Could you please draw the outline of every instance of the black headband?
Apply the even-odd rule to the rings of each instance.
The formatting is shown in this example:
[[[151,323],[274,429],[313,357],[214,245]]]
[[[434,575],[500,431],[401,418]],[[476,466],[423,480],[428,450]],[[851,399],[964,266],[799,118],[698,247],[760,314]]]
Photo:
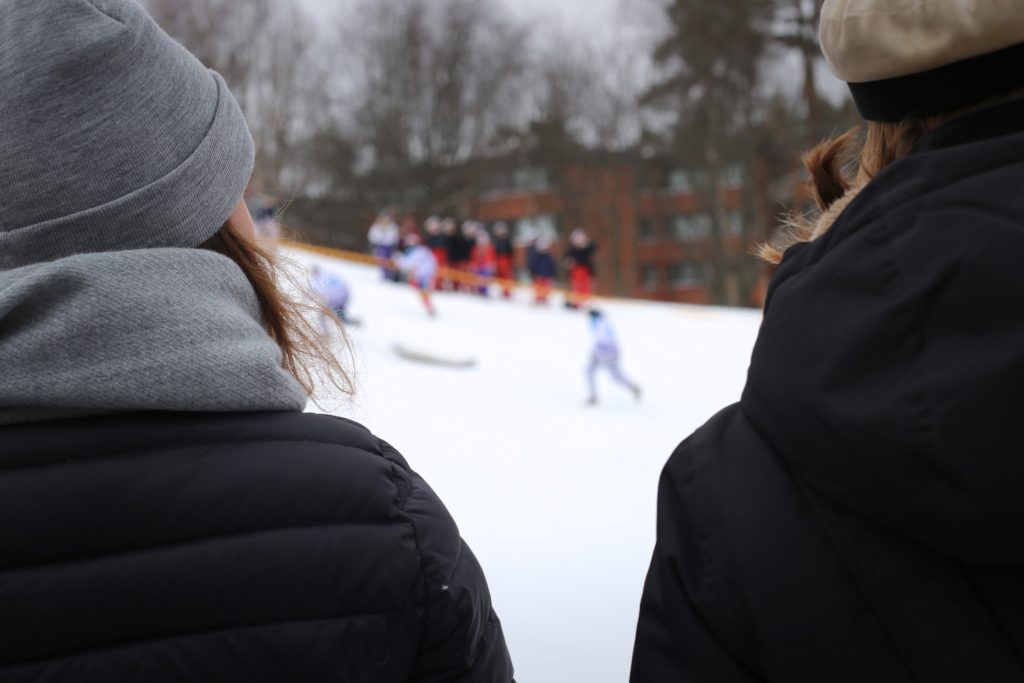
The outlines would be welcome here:
[[[855,102],[862,116],[869,121],[898,122],[910,117],[917,118],[947,113],[1011,91],[1024,86],[1024,42],[1012,47],[924,72],[880,81],[849,84]]]

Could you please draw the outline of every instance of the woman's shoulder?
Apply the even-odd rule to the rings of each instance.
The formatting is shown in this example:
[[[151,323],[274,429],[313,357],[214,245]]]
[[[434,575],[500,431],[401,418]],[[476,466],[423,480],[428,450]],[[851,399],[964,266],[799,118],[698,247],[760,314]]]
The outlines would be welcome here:
[[[208,630],[227,614],[234,619],[229,626],[262,628],[265,623],[318,623],[405,617],[404,625],[388,643],[396,666],[415,660],[426,671],[509,672],[485,680],[511,680],[510,667],[499,623],[492,610],[483,573],[441,501],[395,449],[355,422],[335,417],[274,412],[241,414],[138,414],[55,421],[0,428],[0,516],[20,520],[5,537],[5,568],[26,567],[36,601],[42,592],[38,572],[60,565],[65,586],[68,573],[85,572],[105,590],[160,591],[152,600],[169,610],[179,610],[191,629]],[[210,594],[210,586],[232,586],[211,603],[214,615],[194,614],[195,596]]]
[[[439,498],[393,447],[356,422],[331,416],[282,412],[257,413],[144,413],[44,422],[1,428],[5,447],[0,454],[0,491],[17,481],[27,482],[9,495],[12,512],[16,500],[27,509],[39,509],[38,520],[64,515],[94,519],[93,527],[106,530],[105,538],[76,538],[80,554],[92,553],[99,546],[159,546],[204,538],[223,539],[255,534],[308,535],[326,534],[341,544],[372,547],[390,567],[404,567],[409,576],[450,576],[460,559],[461,543],[457,526]],[[74,498],[52,499],[44,491],[69,488],[80,492]]]
[[[448,528],[448,535],[457,535],[457,530],[446,509],[399,451],[360,423],[350,419],[325,414],[276,412],[241,416],[222,416],[209,424],[219,430],[208,438],[221,440],[223,449],[236,452],[239,457],[238,467],[250,468],[254,461],[267,462],[269,476],[266,483],[274,485],[277,470],[282,470],[281,476],[302,478],[308,490],[323,491],[338,498],[339,508],[380,509],[383,517],[397,524],[403,520],[411,497],[419,495],[419,488],[430,492],[421,510],[424,515]]]
[[[255,413],[140,413],[34,423],[2,428],[5,447],[0,455],[0,473],[31,470],[42,480],[62,481],[93,480],[98,477],[125,482],[142,481],[151,488],[147,500],[171,504],[182,491],[194,488],[203,494],[192,501],[210,505],[210,514],[203,519],[212,524],[220,511],[241,525],[255,528],[336,526],[349,524],[398,525],[408,522],[405,509],[411,498],[424,495],[419,489],[429,490],[400,453],[357,422],[337,417],[289,412]],[[430,492],[418,511],[457,542],[458,531],[441,502]],[[151,478],[146,475],[157,472],[163,476]]]
[[[319,508],[326,524],[387,526],[401,531],[403,542],[395,546],[409,561],[418,565],[428,584],[438,588],[446,584],[464,559],[463,546],[458,527],[441,500],[425,480],[417,474],[399,451],[358,422],[337,416],[303,413],[267,413],[251,416],[233,424],[228,417],[220,418],[227,441],[224,448],[233,450],[241,456],[235,466],[246,470],[246,478],[261,489],[277,490],[283,482],[290,482],[295,495],[289,505],[301,508]],[[256,463],[265,463],[267,468],[261,477],[252,471]]]

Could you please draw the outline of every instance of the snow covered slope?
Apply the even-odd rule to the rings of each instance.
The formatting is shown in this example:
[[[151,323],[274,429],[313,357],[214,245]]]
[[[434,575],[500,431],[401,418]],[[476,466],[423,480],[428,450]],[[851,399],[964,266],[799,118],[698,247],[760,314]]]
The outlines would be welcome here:
[[[320,263],[344,275],[353,288],[352,313],[366,323],[353,334],[358,395],[350,405],[328,400],[327,410],[359,421],[400,450],[444,500],[486,571],[520,681],[527,683],[624,683],[627,679],[639,601],[654,541],[656,488],[661,467],[678,443],[719,409],[738,399],[760,318],[757,313],[640,302],[601,303],[616,329],[624,351],[623,368],[644,387],[643,403],[601,376],[599,406],[586,408],[585,370],[590,342],[586,317],[557,306],[537,309],[524,299],[511,302],[451,294],[437,296],[438,318],[429,319],[411,287],[382,282],[376,269],[290,251],[288,255],[305,264]],[[474,369],[452,369],[414,363],[394,353],[396,343],[428,353],[477,359]]]

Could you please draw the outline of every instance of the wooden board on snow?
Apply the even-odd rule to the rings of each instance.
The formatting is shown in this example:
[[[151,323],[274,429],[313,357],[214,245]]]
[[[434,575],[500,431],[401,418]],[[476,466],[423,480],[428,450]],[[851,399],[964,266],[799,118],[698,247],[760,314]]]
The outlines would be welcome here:
[[[463,358],[453,357],[447,357],[422,350],[414,349],[405,345],[396,343],[393,348],[395,353],[400,357],[410,361],[442,367],[457,369],[466,369],[476,367],[476,360],[468,357]]]

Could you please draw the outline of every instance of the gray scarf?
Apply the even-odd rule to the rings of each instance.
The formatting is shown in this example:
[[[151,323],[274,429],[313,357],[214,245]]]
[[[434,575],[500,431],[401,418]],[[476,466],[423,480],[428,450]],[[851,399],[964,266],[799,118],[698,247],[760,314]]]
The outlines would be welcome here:
[[[242,412],[271,410],[302,411],[306,398],[299,383],[281,367],[281,353],[262,326],[259,306],[252,288],[238,266],[222,255],[198,249],[154,249],[81,255],[0,272],[0,425],[102,414],[138,411]]]

